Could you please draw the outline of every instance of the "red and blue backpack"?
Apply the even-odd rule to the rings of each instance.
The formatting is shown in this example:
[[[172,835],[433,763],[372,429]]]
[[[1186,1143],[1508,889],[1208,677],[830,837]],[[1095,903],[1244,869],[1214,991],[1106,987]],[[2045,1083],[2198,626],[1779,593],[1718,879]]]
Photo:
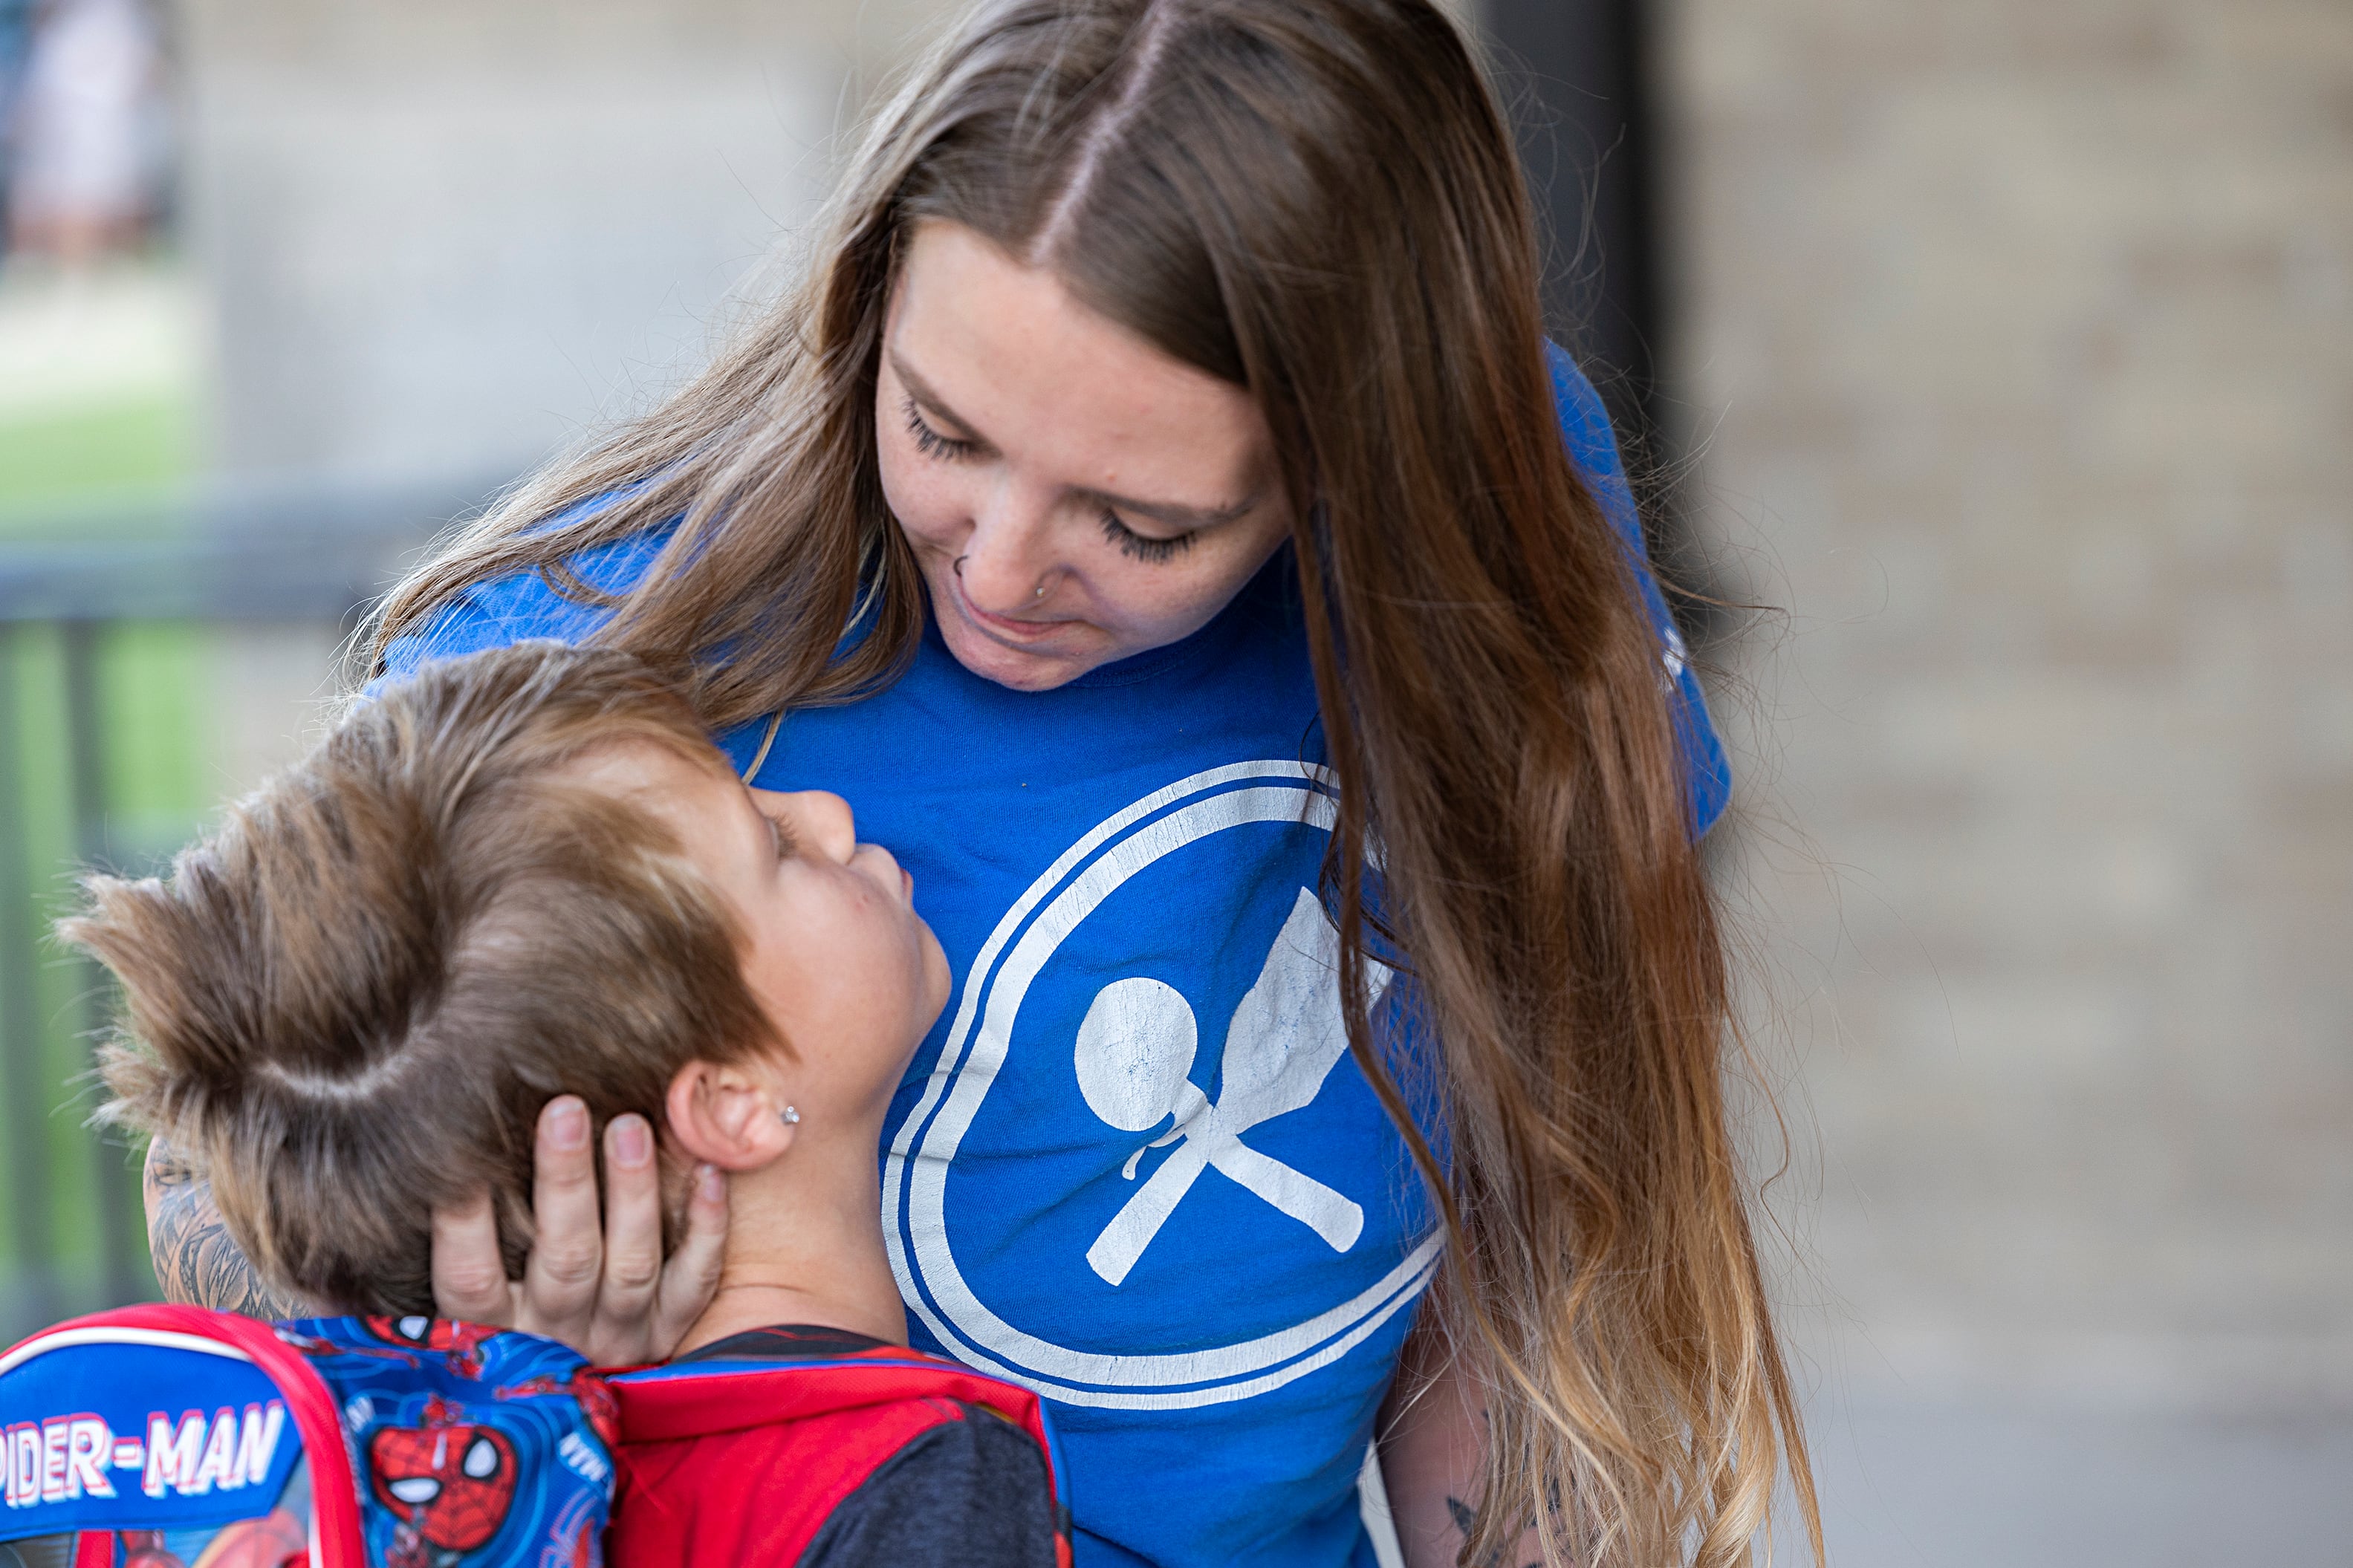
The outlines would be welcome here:
[[[83,1317],[32,1336],[0,1356],[1,1568],[586,1568],[603,1563],[609,1523],[616,1559],[636,1568],[669,1563],[796,1561],[841,1501],[923,1430],[986,1410],[1028,1433],[1044,1453],[1061,1568],[1071,1562],[1062,1474],[1041,1402],[1029,1390],[897,1346],[820,1359],[709,1361],[600,1376],[565,1346],[531,1334],[417,1317],[303,1320],[274,1325],[192,1307],[152,1304]],[[627,1483],[616,1519],[617,1456]]]
[[[97,1314],[33,1335],[0,1358],[0,1433],[6,1442],[5,1509],[0,1511],[0,1566],[47,1568],[583,1568],[600,1563],[615,1476],[613,1405],[604,1385],[567,1347],[535,1336],[422,1318],[314,1319],[274,1325],[185,1306],[151,1305]]]

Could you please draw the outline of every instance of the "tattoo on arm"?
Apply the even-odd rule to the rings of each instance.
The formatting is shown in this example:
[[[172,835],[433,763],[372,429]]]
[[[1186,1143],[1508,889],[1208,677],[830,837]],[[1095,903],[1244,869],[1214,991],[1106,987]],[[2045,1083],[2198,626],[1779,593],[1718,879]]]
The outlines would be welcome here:
[[[1450,1516],[1466,1543],[1472,1537],[1478,1521],[1477,1511],[1455,1497],[1449,1494],[1446,1502]],[[1498,1547],[1468,1563],[1468,1568],[1506,1568],[1511,1553],[1507,1548]],[[1525,1568],[1544,1568],[1540,1563],[1528,1563]]]
[[[301,1305],[269,1289],[234,1240],[212,1199],[209,1184],[161,1139],[152,1146],[142,1173],[150,1227],[151,1259],[165,1299],[270,1320],[301,1315]]]

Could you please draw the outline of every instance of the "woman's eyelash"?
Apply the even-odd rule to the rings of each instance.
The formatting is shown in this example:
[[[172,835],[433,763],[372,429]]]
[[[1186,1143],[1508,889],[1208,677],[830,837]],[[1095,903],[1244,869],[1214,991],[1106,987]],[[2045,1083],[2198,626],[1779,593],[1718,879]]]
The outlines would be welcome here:
[[[1125,525],[1113,511],[1107,509],[1102,514],[1102,526],[1106,538],[1132,558],[1156,563],[1168,561],[1193,544],[1195,534],[1192,531],[1165,538],[1155,538],[1138,534]]]
[[[1113,511],[1106,509],[1101,518],[1104,536],[1132,558],[1155,563],[1166,562],[1192,545],[1194,533],[1189,531],[1163,539],[1141,535],[1127,527]],[[975,450],[975,442],[946,437],[933,427],[923,417],[913,396],[906,397],[902,405],[906,426],[920,452],[928,457],[949,459],[962,458]]]
[[[797,847],[788,830],[778,818],[763,814],[769,826],[772,844],[777,862],[781,863],[793,858]]]
[[[903,406],[907,426],[920,452],[928,457],[953,458],[962,458],[973,450],[975,443],[945,437],[932,427],[923,417],[912,396],[905,400]]]

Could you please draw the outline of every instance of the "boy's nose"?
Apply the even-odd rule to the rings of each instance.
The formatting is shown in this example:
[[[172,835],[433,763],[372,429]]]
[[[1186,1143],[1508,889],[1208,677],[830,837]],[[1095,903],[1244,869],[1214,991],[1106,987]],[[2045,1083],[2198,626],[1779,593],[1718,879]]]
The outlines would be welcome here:
[[[778,792],[754,789],[752,793],[765,813],[781,821],[798,852],[847,864],[857,849],[854,815],[844,798],[825,791]]]
[[[807,851],[818,853],[839,864],[848,864],[857,848],[854,814],[846,801],[836,794],[821,791],[796,792],[792,796],[796,833]]]

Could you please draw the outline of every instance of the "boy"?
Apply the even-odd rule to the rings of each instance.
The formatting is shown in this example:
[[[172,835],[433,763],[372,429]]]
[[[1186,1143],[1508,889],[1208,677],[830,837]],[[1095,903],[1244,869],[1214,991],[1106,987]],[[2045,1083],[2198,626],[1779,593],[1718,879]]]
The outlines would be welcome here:
[[[613,1552],[618,1561],[1050,1563],[1058,1555],[1046,1456],[1030,1436],[989,1412],[986,1381],[912,1357],[881,1231],[876,1147],[890,1096],[949,987],[944,955],[911,904],[912,882],[881,848],[857,844],[848,807],[832,795],[754,794],[733,776],[675,688],[628,655],[534,642],[435,666],[349,717],[309,759],[235,808],[220,833],[181,854],[169,883],[93,879],[90,910],[65,931],[114,968],[127,994],[127,1037],[102,1056],[114,1118],[171,1141],[202,1165],[230,1232],[273,1288],[352,1313],[428,1316],[431,1213],[490,1193],[513,1274],[528,1240],[533,1122],[551,1098],[577,1095],[589,1137],[628,1112],[657,1127],[672,1229],[691,1185],[726,1176],[732,1218],[718,1294],[681,1345],[681,1364],[857,1363],[955,1382],[975,1398],[916,1398],[789,1419],[740,1408],[715,1425],[677,1403],[692,1376],[620,1385],[624,1442]]]

